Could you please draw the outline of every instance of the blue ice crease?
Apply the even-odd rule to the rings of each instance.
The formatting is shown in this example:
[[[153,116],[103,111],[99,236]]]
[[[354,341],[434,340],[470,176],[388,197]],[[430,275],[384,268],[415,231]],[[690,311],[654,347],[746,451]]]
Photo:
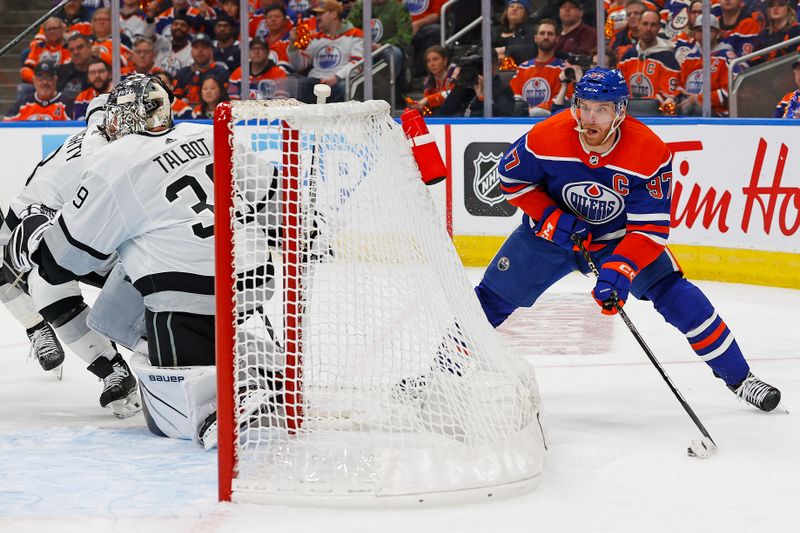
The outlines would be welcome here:
[[[29,518],[46,518],[100,516],[177,517],[198,516],[215,505],[217,492],[216,477],[216,453],[207,452],[193,442],[156,437],[145,428],[60,427],[56,428],[31,428],[0,432],[0,517]]]

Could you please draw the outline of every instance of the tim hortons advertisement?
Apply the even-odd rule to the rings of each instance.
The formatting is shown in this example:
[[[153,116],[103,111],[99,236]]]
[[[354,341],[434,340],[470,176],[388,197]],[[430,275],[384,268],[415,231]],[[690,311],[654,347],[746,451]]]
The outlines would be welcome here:
[[[668,145],[673,153],[672,228],[671,242],[681,244],[800,253],[800,131],[795,126],[775,121],[759,125],[734,125],[722,122],[718,125],[694,124],[668,124],[651,126]],[[457,235],[507,235],[519,222],[519,215],[508,217],[490,217],[471,212],[469,198],[475,196],[471,181],[466,176],[475,174],[473,161],[480,160],[476,146],[501,145],[501,141],[510,143],[530,129],[530,124],[473,124],[451,126],[451,148],[456,156],[452,157],[453,233]]]

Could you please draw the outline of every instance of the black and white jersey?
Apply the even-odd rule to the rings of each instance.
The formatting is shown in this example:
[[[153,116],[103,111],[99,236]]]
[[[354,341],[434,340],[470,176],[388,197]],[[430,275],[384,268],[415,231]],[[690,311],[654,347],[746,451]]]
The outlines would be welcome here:
[[[134,285],[143,295],[146,307],[155,312],[174,311],[210,315],[214,315],[213,136],[211,126],[181,122],[169,130],[128,135],[115,141],[97,153],[85,171],[74,195],[64,204],[60,215],[45,235],[40,251],[43,260],[39,267],[46,270],[49,260],[80,277],[100,267],[115,250]]]
[[[93,125],[67,138],[61,146],[38,163],[27,180],[24,189],[11,200],[7,219],[0,232],[0,244],[5,244],[14,228],[19,224],[19,218],[31,204],[42,204],[57,212],[68,201],[72,199],[78,189],[83,172],[94,159],[93,154],[108,144],[106,137],[99,131],[97,125]]]

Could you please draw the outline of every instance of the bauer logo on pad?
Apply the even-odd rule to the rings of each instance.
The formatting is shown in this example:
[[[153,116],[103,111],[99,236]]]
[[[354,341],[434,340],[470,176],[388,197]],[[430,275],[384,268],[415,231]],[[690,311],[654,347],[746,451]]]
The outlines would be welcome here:
[[[510,147],[510,143],[470,143],[466,148],[464,154],[464,197],[465,207],[468,213],[474,216],[485,216],[506,217],[513,216],[516,212],[516,208],[505,201],[504,196],[500,188],[500,177],[498,169],[498,164],[506,151]]]

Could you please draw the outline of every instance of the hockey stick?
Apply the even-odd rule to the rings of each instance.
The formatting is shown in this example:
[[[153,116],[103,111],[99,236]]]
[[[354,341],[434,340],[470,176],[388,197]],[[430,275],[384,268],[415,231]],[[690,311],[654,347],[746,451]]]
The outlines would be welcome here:
[[[644,340],[626,313],[620,305],[615,290],[613,296],[615,309],[651,362],[655,367],[681,405],[705,438],[699,441],[692,441],[687,451],[690,456],[705,458],[713,454],[717,448],[715,443],[706,429],[695,413],[674,384]],[[599,271],[579,236],[573,234],[572,239],[582,254],[595,276],[599,277]]]
[[[0,59],[10,50],[21,41],[34,29],[40,25],[46,20],[63,8],[63,6],[69,2],[69,0],[63,0],[41,17],[34,22],[0,50]]]

